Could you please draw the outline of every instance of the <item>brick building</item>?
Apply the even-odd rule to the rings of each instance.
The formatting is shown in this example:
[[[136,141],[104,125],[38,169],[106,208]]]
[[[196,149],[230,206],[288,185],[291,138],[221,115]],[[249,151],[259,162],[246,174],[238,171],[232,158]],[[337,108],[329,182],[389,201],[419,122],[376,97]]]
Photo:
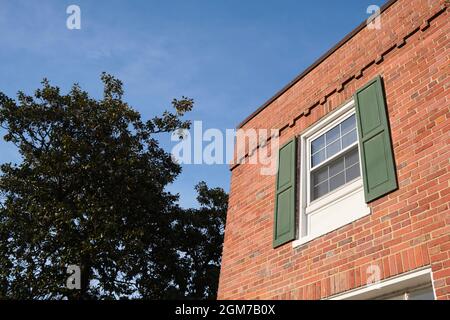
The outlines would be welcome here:
[[[260,175],[260,164],[239,163],[232,165],[231,186],[218,298],[226,299],[450,299],[450,147],[450,33],[448,0],[391,0],[382,7],[380,17],[381,29],[371,28],[363,23],[333,48],[241,123],[240,128],[279,128],[278,174]],[[256,149],[269,148],[272,138],[260,143]],[[247,150],[245,157],[251,156],[254,150]]]

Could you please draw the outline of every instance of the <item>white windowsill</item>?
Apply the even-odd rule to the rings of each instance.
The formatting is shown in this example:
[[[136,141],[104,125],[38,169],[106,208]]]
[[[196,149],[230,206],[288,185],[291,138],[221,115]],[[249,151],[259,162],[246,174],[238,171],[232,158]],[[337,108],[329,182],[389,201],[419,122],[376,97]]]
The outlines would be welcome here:
[[[356,180],[343,188],[337,190],[324,199],[317,199],[323,201],[318,201],[307,208],[306,213],[308,224],[308,229],[310,233],[294,241],[292,245],[294,248],[307,243],[332,231],[336,230],[365,216],[371,213],[370,207],[364,202],[364,191],[361,178]]]

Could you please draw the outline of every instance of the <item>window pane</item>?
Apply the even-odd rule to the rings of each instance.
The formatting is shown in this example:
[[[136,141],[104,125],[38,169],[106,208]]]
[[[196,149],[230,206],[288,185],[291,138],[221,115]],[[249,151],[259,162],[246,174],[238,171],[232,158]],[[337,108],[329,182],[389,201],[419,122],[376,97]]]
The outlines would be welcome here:
[[[340,135],[340,130],[339,126],[337,126],[333,128],[326,133],[326,143],[327,145],[334,141],[338,139]]]
[[[313,188],[313,191],[312,200],[314,200],[328,193],[328,181],[326,181]]]
[[[351,131],[343,136],[342,139],[342,148],[345,148],[350,145],[356,141],[357,141],[357,138],[356,129],[352,131]]]
[[[343,171],[344,169],[344,157],[342,157],[332,162],[329,166],[329,176],[331,177]]]
[[[325,148],[317,153],[315,153],[312,157],[311,166],[313,167],[317,165],[325,160]]]
[[[344,172],[342,172],[337,175],[333,177],[330,178],[330,191],[331,191],[345,184],[345,177]]]
[[[348,132],[355,128],[356,123],[355,120],[355,115],[353,115],[341,123],[341,131],[342,135],[343,135]]]
[[[313,173],[313,177],[312,182],[313,180],[313,186],[315,186],[320,183],[328,179],[328,168],[326,165],[325,167],[318,170]]]
[[[318,138],[311,142],[311,153],[313,154],[317,152],[318,150],[322,149],[325,145],[325,136],[323,135],[319,137]]]
[[[359,157],[358,148],[355,148],[348,152],[345,157],[345,164],[346,168],[347,168],[359,162]]]
[[[326,157],[329,158],[341,150],[340,140],[338,140],[333,143],[327,146],[326,149]]]
[[[360,172],[359,163],[356,164],[347,169],[346,170],[346,182],[348,182],[360,176]]]

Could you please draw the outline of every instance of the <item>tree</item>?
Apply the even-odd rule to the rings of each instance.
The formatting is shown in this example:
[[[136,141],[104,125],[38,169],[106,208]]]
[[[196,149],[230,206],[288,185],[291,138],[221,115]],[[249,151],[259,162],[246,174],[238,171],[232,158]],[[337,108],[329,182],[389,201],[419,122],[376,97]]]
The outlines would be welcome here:
[[[182,210],[179,212],[175,227],[175,234],[180,235],[178,249],[180,253],[180,258],[179,265],[181,266],[179,274],[180,278],[178,282],[180,289],[184,294],[184,296],[193,299],[200,299],[205,297],[211,299],[215,299],[217,293],[225,223],[228,203],[228,195],[220,188],[216,188],[212,189],[208,188],[205,182],[200,182],[196,187],[198,194],[197,200],[201,205],[199,209],[192,209]]]
[[[206,260],[213,264],[221,263],[210,251],[209,243],[200,244],[199,230],[207,228],[208,232],[224,227],[216,224],[224,221],[223,204],[213,199],[219,196],[221,202],[227,195],[220,189],[208,189],[204,183],[198,185],[199,199],[206,205],[196,210],[183,210],[177,205],[178,196],[165,191],[165,187],[174,180],[182,169],[159,145],[156,134],[189,128],[190,122],[181,118],[193,108],[193,100],[185,97],[171,101],[175,112],[166,111],[160,116],[147,121],[142,120],[140,114],[122,100],[123,92],[121,81],[103,72],[104,95],[100,100],[93,99],[75,83],[67,95],[61,94],[59,89],[44,79],[41,89],[35,91],[34,97],[18,92],[17,102],[0,92],[0,124],[7,132],[3,139],[16,145],[23,161],[18,164],[6,163],[1,166],[0,187],[0,298],[69,299],[119,298],[142,297],[154,299],[189,296],[190,282],[202,277],[181,268],[195,266],[186,262],[193,254],[179,240],[190,241],[187,230],[192,230],[198,240],[191,242],[204,249],[209,256],[198,260],[202,268],[207,268]],[[68,265],[79,266],[81,273],[80,290],[71,290],[66,286]],[[195,296],[204,297],[213,295],[210,291]],[[221,243],[216,243],[216,251],[221,249]],[[198,224],[202,227],[190,227]]]

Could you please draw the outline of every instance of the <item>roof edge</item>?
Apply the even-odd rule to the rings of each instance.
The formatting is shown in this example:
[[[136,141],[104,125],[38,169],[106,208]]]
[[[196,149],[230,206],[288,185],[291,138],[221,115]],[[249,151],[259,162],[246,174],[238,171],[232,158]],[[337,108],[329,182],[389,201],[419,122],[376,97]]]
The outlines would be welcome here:
[[[333,47],[320,57],[312,64],[280,90],[268,100],[253,112],[240,123],[237,128],[241,128],[252,119],[295,84],[303,78],[310,72],[314,69],[333,53],[347,42],[363,29],[366,25],[366,20],[365,20],[349,33]],[[380,8],[380,14],[382,13],[398,0],[390,0]]]

